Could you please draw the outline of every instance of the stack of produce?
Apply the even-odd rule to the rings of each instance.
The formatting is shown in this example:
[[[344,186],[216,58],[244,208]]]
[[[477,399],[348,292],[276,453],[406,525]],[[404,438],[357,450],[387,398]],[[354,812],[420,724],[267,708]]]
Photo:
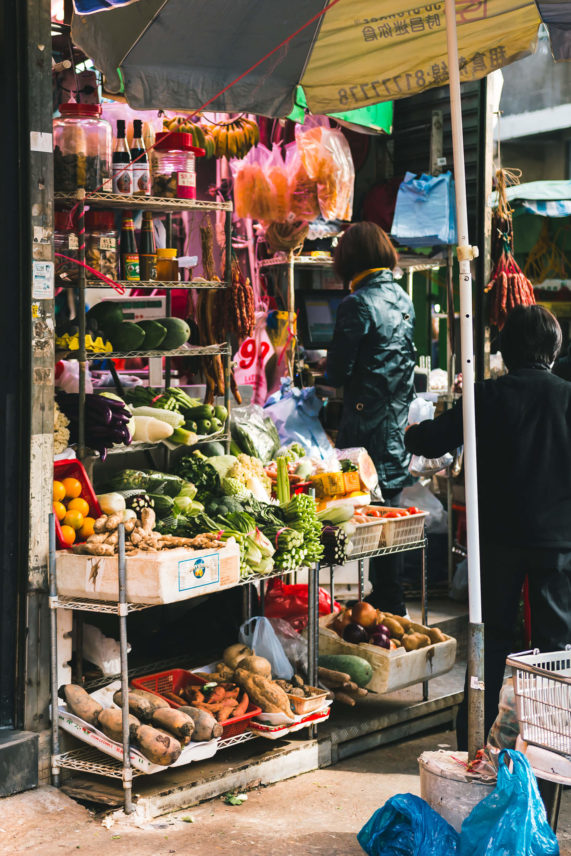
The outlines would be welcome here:
[[[158,519],[162,520],[173,515],[182,515],[189,517],[197,515],[204,511],[203,504],[195,500],[197,489],[195,485],[175,475],[152,470],[143,470],[125,469],[115,473],[111,479],[110,488],[125,500],[127,507],[136,508],[143,503],[154,508]]]
[[[61,480],[57,479],[53,481],[53,511],[60,524],[61,541],[69,547],[77,540],[88,538],[94,531],[95,520],[89,502],[81,496],[83,489],[81,482],[77,478],[69,476]],[[93,513],[98,514],[98,508]]]
[[[179,349],[190,340],[190,326],[183,319],[172,317],[143,320],[136,323],[124,319],[122,305],[116,301],[102,301],[93,306],[86,315],[86,328],[93,338],[101,337],[111,343],[113,352],[153,352],[158,350],[166,352]]]
[[[338,614],[330,626],[344,641],[357,645],[363,643],[393,650],[401,647],[408,652],[447,640],[440,628],[428,628],[416,629],[421,626],[416,624],[406,617],[393,615],[376,609],[366,602],[358,602],[352,608],[344,610]]]
[[[250,702],[248,695],[237,684],[227,681],[219,683],[204,679],[206,683],[191,683],[181,687],[178,693],[161,691],[162,696],[177,705],[179,710],[186,711],[187,705],[211,715],[219,723],[224,723],[228,720],[241,717],[247,712]]]
[[[99,453],[104,461],[108,449],[117,444],[131,444],[134,432],[134,425],[132,415],[124,401],[117,396],[105,393],[99,394],[87,394],[85,398],[85,442],[87,446]],[[59,393],[57,399],[59,408],[69,421],[70,439],[71,443],[77,443],[79,439],[79,395],[74,393]]]
[[[69,445],[70,439],[69,424],[69,420],[61,411],[56,400],[54,403],[54,454],[57,455],[62,453]]]
[[[151,416],[168,421],[173,425],[174,431],[169,440],[185,445],[194,445],[198,437],[218,434],[223,431],[228,417],[228,411],[223,405],[205,405],[196,399],[192,398],[180,388],[174,387],[161,390],[140,386],[127,392],[126,396],[135,414]],[[167,413],[173,414],[167,417]],[[154,414],[155,410],[160,412]]]

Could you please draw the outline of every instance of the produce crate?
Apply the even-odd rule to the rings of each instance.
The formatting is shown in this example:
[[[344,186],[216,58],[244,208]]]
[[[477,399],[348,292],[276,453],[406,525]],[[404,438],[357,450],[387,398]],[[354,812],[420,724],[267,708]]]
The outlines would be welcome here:
[[[395,518],[379,518],[382,523],[382,531],[380,537],[379,547],[395,547],[422,540],[424,536],[424,525],[428,512],[421,512],[416,514]],[[390,507],[374,506],[375,510],[379,510],[383,512],[406,510]],[[367,509],[364,509],[364,513],[367,514]]]
[[[383,526],[383,522],[380,518],[367,523],[356,524],[356,531],[348,543],[346,552],[348,557],[355,555],[377,550],[379,547]]]
[[[323,691],[318,688],[310,687],[310,689],[316,689],[316,694],[309,697],[301,697],[286,693],[292,709],[295,714],[299,716],[308,715],[322,708],[328,695],[328,691]]]
[[[433,644],[421,649],[407,652],[402,648],[388,650],[367,643],[355,644],[346,642],[333,630],[329,626],[336,616],[330,614],[319,618],[319,654],[348,654],[360,657],[368,661],[373,668],[373,676],[366,689],[381,693],[393,692],[414,684],[435,678],[451,670],[454,665],[456,656],[456,639],[446,636],[445,641]],[[427,628],[419,624],[413,623],[414,631],[425,632]]]
[[[207,681],[186,670],[180,669],[174,669],[144,677],[133,679],[132,683],[133,687],[150,692],[157,695],[168,703],[173,709],[186,705],[183,699],[180,704],[161,694],[164,692],[176,693],[181,689],[189,685],[205,685]],[[252,718],[262,713],[262,709],[250,703],[246,713],[241,716],[228,719],[223,725],[222,740],[242,734],[246,729]]]
[[[54,480],[62,481],[66,478],[75,478],[81,483],[82,489],[80,496],[83,499],[89,504],[90,512],[90,516],[96,519],[101,516],[101,511],[95,493],[85,470],[80,461],[74,459],[54,462]],[[59,549],[69,549],[63,539],[60,521],[56,518],[55,522],[57,545]],[[75,543],[82,543],[82,541],[76,540]]]
[[[238,545],[229,541],[220,549],[193,550],[180,548],[151,553],[141,552],[126,557],[126,578],[127,600],[132,603],[151,604],[170,603],[204,595],[237,584],[240,578],[240,557]],[[116,602],[118,598],[118,557],[107,557],[80,555],[65,550],[57,553],[57,573],[58,595],[83,599]]]

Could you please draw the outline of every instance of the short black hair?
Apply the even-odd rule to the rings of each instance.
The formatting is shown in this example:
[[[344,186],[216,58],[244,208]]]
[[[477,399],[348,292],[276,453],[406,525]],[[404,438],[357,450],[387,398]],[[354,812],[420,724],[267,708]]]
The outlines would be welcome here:
[[[367,221],[363,221],[350,226],[341,238],[335,251],[335,270],[338,276],[344,283],[348,283],[360,272],[373,268],[387,268],[391,270],[395,267],[398,261],[398,255],[389,237],[377,224]]]
[[[501,333],[500,346],[502,357],[506,366],[510,371],[527,365],[538,364],[549,366],[555,361],[562,345],[562,334],[560,326],[554,315],[542,306],[533,305],[531,306],[517,306],[509,313]]]

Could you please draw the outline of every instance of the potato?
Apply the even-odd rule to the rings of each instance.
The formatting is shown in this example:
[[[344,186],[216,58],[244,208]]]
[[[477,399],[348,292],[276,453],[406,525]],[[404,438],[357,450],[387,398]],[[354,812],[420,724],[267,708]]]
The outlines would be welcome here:
[[[168,766],[176,761],[180,755],[182,750],[181,743],[171,735],[164,731],[147,725],[139,725],[131,727],[131,736],[136,742],[140,750],[145,757],[153,763],[163,766]]]
[[[129,711],[144,722],[150,722],[155,711],[164,708],[168,708],[171,706],[166,701],[153,694],[140,690],[129,690],[128,697]],[[117,690],[113,696],[113,701],[117,706],[122,707],[123,699],[121,690]]]
[[[190,706],[183,706],[178,709],[187,715],[193,720],[195,728],[192,737],[193,741],[201,742],[220,737],[222,734],[223,728],[209,712]]]
[[[385,613],[383,623],[389,631],[391,636],[395,638],[400,639],[404,634],[404,629],[401,623],[394,618],[389,617]]]
[[[122,729],[122,710],[115,708],[102,709],[98,719],[98,726],[103,733],[108,737],[113,740],[121,743],[123,738]],[[140,725],[139,719],[129,713],[129,727]]]
[[[402,637],[402,644],[407,652],[420,649],[431,644],[430,639],[427,635],[416,632],[415,633],[407,634]]]
[[[90,697],[86,690],[78,685],[72,684],[68,684],[63,687],[63,691],[66,702],[71,712],[93,726],[97,725],[99,715],[103,711],[103,707],[97,702]]]
[[[432,644],[443,642],[446,641],[446,637],[440,629],[436,627],[427,629],[427,634],[430,638]]]
[[[154,712],[152,719],[152,724],[158,728],[164,729],[179,739],[183,746],[189,743],[195,729],[195,724],[191,717],[186,713],[179,709],[167,708],[162,708]]]

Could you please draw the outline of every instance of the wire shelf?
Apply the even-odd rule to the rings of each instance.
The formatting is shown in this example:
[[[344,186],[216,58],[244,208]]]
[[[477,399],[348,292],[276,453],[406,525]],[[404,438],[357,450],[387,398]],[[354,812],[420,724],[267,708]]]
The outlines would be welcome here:
[[[192,200],[145,196],[129,196],[111,193],[93,192],[86,191],[84,200],[85,204],[93,207],[128,208],[143,210],[150,210],[170,212],[185,211],[233,211],[232,202],[219,202],[203,200]],[[79,200],[78,193],[69,193],[55,192],[54,197],[56,203],[75,205]]]
[[[107,450],[107,456],[112,455],[129,454],[137,452],[150,451],[155,451],[161,448],[166,448],[170,450],[174,448],[186,448],[180,444],[169,444],[169,439],[166,440],[153,443],[147,442],[138,442],[136,441],[129,445],[118,444]],[[193,443],[193,447],[212,442],[218,442],[223,443],[230,440],[230,435],[221,432],[214,434],[200,437]],[[95,454],[91,457],[100,458],[99,454]]]
[[[383,547],[376,550],[356,554],[352,554],[348,557],[348,561],[360,560],[374,558],[376,557],[422,549],[426,546],[426,538],[414,541],[389,547]]]
[[[91,352],[87,353],[87,360],[114,359],[148,358],[209,356],[220,355],[225,356],[230,354],[230,350],[227,344],[220,345],[201,346],[186,346],[175,350],[167,351],[155,350],[157,351],[139,351],[99,353]]]
[[[210,281],[199,279],[198,280],[182,281],[163,281],[159,280],[143,281],[132,281],[116,280],[116,284],[126,289],[134,288],[170,290],[174,289],[183,290],[200,289],[223,290],[229,288],[229,283],[222,281]],[[107,289],[113,289],[113,286],[101,280],[86,280],[86,288]],[[70,288],[77,288],[78,284],[58,278],[56,284],[59,287]]]
[[[229,738],[220,740],[217,751],[221,751],[243,743],[245,743],[257,738],[257,733],[247,731]]]
[[[321,267],[333,267],[333,259],[325,257],[298,256],[293,259],[294,266]],[[287,255],[282,253],[270,259],[266,259],[258,261],[258,268],[261,269],[271,267],[281,267],[290,265],[290,261]]]
[[[94,600],[84,600],[76,598],[66,597],[58,597],[55,606],[62,609],[111,614],[118,614],[120,606],[118,602],[109,602]],[[128,613],[133,612],[142,611],[158,604],[146,604],[126,603]]]
[[[122,779],[123,771],[122,762],[106,755],[93,747],[85,746],[56,756],[58,767],[114,778]],[[131,767],[132,777],[144,775],[143,771]]]

